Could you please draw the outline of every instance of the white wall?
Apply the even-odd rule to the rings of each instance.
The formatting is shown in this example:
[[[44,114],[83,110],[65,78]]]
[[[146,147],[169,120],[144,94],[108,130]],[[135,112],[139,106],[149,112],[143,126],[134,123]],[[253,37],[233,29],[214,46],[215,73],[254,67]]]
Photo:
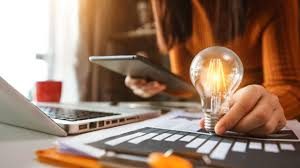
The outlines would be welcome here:
[[[73,102],[79,100],[75,76],[75,72],[74,68],[78,35],[78,0],[0,0],[0,75],[16,88],[24,95],[28,97],[30,90],[32,90],[36,81],[49,79],[60,80],[64,82],[62,101],[67,102]],[[48,55],[47,61],[50,66],[44,61],[36,59],[36,54],[43,54]]]

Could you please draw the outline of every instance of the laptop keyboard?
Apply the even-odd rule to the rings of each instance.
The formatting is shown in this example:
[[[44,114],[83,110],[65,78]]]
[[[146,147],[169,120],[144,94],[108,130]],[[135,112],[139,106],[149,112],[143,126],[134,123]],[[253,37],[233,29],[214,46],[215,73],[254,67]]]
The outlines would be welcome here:
[[[39,107],[46,115],[53,119],[57,119],[69,121],[73,121],[84,120],[89,119],[98,118],[116,115],[120,115],[119,114],[103,112],[97,112],[81,110],[69,109],[52,107],[48,107],[42,106],[43,107]]]

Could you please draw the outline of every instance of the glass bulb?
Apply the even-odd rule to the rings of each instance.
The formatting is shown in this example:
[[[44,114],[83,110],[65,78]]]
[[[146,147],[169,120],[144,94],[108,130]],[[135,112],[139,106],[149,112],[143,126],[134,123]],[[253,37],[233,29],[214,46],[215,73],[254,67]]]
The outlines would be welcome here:
[[[193,84],[200,96],[201,100],[202,110],[204,113],[205,122],[204,120],[205,129],[210,132],[214,132],[214,128],[217,122],[229,109],[229,104],[231,96],[238,87],[241,82],[243,75],[243,67],[242,63],[240,59],[233,51],[229,49],[224,47],[214,46],[205,49],[199,52],[194,58],[191,64],[190,69],[190,77]]]

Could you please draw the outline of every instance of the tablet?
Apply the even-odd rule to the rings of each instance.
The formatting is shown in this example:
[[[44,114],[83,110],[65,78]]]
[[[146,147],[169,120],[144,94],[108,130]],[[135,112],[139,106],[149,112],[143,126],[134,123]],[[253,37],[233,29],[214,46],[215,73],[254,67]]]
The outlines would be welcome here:
[[[129,75],[132,77],[145,79],[151,81],[157,81],[166,85],[167,87],[167,91],[174,92],[180,92],[184,91],[189,92],[195,92],[193,85],[187,82],[180,77],[170,72],[170,71],[163,67],[153,63],[145,57],[137,55],[120,55],[116,56],[93,56],[89,57],[90,61],[110,70],[125,76]]]

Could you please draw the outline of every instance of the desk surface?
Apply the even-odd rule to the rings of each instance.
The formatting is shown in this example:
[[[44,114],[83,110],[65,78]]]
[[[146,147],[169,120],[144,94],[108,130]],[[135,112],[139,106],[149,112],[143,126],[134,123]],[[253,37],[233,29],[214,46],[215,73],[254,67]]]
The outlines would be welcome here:
[[[55,141],[59,139],[65,139],[70,137],[58,137],[47,134],[16,127],[3,124],[0,123],[0,159],[1,167],[14,168],[24,167],[25,168],[29,167],[31,168],[48,167],[52,167],[50,166],[36,161],[35,151],[39,149],[44,149],[49,147],[53,147]],[[108,102],[104,102],[102,103],[81,103],[82,105],[91,106],[108,106],[111,104]],[[172,106],[181,106],[183,105],[188,106],[192,103],[172,103],[163,104],[163,105]],[[137,103],[122,103],[118,105],[132,106],[136,107]],[[150,102],[144,102],[139,104],[145,107],[145,105],[149,106],[149,104],[154,105]],[[157,105],[161,107],[162,103],[155,103]]]
[[[27,168],[31,167],[34,168],[43,167],[47,167],[47,165],[40,163],[35,160],[35,150],[42,149],[53,146],[53,143],[58,137],[50,135],[29,130],[21,128],[11,126],[3,124],[0,124],[0,151],[1,149],[0,155],[0,159],[1,167],[13,168],[22,167]]]
[[[25,129],[7,125],[3,124],[0,124],[0,159],[1,167],[14,168],[24,167],[25,168],[48,168],[53,167],[36,161],[35,151],[41,149],[50,148],[48,147],[53,147],[55,140],[62,139],[73,138],[76,136],[64,137],[58,137],[46,134]],[[300,134],[300,127],[294,128],[296,134]],[[290,126],[298,125],[298,122],[290,122]],[[94,134],[98,132],[96,132],[86,133],[89,134]]]

